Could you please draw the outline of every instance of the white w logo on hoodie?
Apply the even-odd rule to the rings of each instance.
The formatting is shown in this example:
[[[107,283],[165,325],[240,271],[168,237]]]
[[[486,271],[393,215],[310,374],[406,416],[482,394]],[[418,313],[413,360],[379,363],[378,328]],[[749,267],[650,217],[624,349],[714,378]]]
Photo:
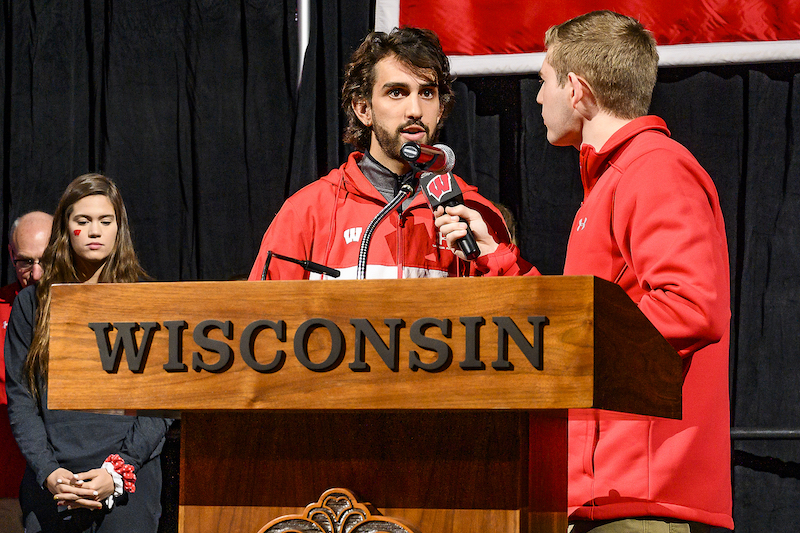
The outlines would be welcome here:
[[[358,242],[360,239],[362,231],[362,227],[355,227],[353,228],[349,228],[344,231],[343,235],[345,240],[347,244],[354,242]]]

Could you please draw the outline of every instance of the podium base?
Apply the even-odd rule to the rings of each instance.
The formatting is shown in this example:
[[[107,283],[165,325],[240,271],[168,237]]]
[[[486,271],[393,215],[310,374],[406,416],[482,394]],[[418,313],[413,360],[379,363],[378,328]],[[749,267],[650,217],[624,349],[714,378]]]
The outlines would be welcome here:
[[[566,412],[478,411],[456,411],[272,412],[252,411],[248,412],[185,412],[181,422],[181,466],[179,532],[255,531],[274,518],[299,512],[333,486],[347,489],[388,516],[399,519],[422,532],[564,533],[566,524]],[[536,442],[530,447],[528,434],[536,434]]]

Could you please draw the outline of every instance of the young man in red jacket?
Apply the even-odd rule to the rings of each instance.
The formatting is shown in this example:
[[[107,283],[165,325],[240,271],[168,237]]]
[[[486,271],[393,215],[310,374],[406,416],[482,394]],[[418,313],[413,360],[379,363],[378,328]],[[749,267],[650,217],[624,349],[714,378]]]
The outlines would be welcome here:
[[[662,119],[646,115],[656,80],[658,56],[653,37],[637,20],[607,11],[586,14],[549,29],[546,35],[547,54],[540,72],[542,83],[538,96],[549,143],[579,149],[584,200],[573,221],[564,268],[564,275],[593,275],[619,284],[684,359],[683,414],[681,421],[641,417],[634,420],[619,420],[602,411],[571,412],[569,427],[568,480],[568,509],[571,533],[708,531],[710,525],[733,528],[732,514],[728,378],[730,301],[729,266],[724,222],[715,186],[706,172],[685,148],[671,139]],[[520,258],[516,247],[492,239],[478,213],[463,207],[437,211],[437,224],[450,245],[464,234],[467,220],[482,252],[475,265],[490,275],[538,274],[537,270]]]
[[[401,145],[409,141],[433,145],[441,124],[454,104],[448,60],[435,33],[425,29],[401,28],[388,33],[374,32],[368,35],[354,53],[346,69],[341,102],[349,121],[343,139],[357,148],[345,164],[294,194],[286,201],[265,233],[249,279],[300,279],[315,277],[296,264],[273,258],[264,272],[269,251],[295,259],[308,260],[339,270],[343,279],[356,279],[361,239],[370,223],[395,195],[411,171],[409,164],[400,154]],[[455,257],[438,233],[424,195],[418,193],[389,214],[375,229],[367,257],[366,278],[448,277],[475,273],[471,265]],[[488,222],[494,237],[503,243],[510,241],[501,215],[490,202],[478,194],[475,189],[456,177],[466,204],[480,212]]]

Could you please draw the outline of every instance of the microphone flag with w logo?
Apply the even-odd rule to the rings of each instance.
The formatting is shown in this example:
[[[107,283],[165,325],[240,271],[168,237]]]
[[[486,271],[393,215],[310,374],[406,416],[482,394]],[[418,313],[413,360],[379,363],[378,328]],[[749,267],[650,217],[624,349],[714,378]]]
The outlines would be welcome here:
[[[427,200],[432,210],[434,210],[441,205],[450,205],[450,202],[455,200],[455,203],[463,203],[462,192],[452,175],[449,173],[443,174],[425,173],[420,176],[420,184]]]

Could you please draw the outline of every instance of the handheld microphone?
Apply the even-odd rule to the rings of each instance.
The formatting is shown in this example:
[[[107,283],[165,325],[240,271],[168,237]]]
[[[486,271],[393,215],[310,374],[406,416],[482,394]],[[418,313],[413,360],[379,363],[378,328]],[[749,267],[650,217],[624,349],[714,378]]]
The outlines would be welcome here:
[[[438,144],[431,146],[417,143],[413,141],[409,141],[402,145],[400,152],[401,156],[419,171],[425,171],[439,174],[450,172],[454,166],[455,162],[455,156],[451,148],[443,144]]]
[[[304,270],[322,275],[326,274],[331,277],[336,278],[340,276],[340,271],[309,260],[300,260],[278,254],[268,250],[267,256],[262,274],[262,280],[266,280],[266,275],[272,258],[274,257],[278,259],[290,262],[301,266]]]
[[[441,206],[446,207],[459,205],[464,203],[461,189],[452,174],[448,172],[444,174],[438,174],[431,172],[426,172],[420,176],[420,185],[425,196],[432,210],[435,211],[437,207]],[[480,250],[468,225],[467,230],[467,235],[461,238],[457,242],[459,247],[468,260],[475,260],[480,254]]]

